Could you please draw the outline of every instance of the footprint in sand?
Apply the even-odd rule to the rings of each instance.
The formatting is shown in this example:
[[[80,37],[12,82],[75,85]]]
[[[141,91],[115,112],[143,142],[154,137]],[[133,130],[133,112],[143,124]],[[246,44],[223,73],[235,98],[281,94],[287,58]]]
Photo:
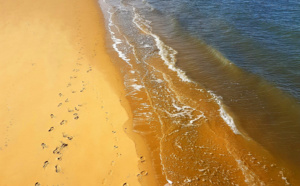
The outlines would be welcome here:
[[[63,137],[69,139],[67,140],[72,140],[73,138],[73,136],[68,136],[67,134],[63,133]]]
[[[67,123],[67,120],[62,120],[60,123],[60,125],[63,125]]]
[[[79,116],[75,116],[74,119],[77,120],[79,119]]]
[[[60,154],[60,152],[59,147],[55,147],[57,148],[53,151],[53,154]]]
[[[74,112],[74,110],[70,109],[68,109],[68,112]]]
[[[43,149],[47,148],[47,145],[44,143],[41,144],[41,145]]]
[[[141,163],[145,162],[146,161],[144,156],[141,156],[140,159]]]
[[[54,127],[52,127],[47,131],[50,132],[54,130]]]
[[[140,174],[143,176],[147,176],[148,174],[148,172],[146,171],[142,171]]]
[[[68,97],[65,101],[65,102],[69,102]]]
[[[61,142],[63,144],[59,147],[56,147],[54,151],[53,150],[53,154],[61,154],[61,152],[64,148],[68,146],[68,144]]]
[[[54,118],[54,115],[52,114],[49,115],[51,116],[49,117]]]
[[[44,168],[46,168],[49,163],[48,161],[45,161],[43,167]]]
[[[38,181],[37,183],[36,181],[35,186],[41,186],[41,185]]]
[[[57,173],[61,172],[61,169],[59,165],[56,165],[55,168],[55,172]]]
[[[63,104],[61,103],[59,103],[58,106],[59,107]]]
[[[62,97],[64,95],[61,93],[59,93],[59,96]]]
[[[61,156],[56,159],[60,161],[62,160],[62,156]]]
[[[72,93],[76,93],[76,91],[72,91]]]

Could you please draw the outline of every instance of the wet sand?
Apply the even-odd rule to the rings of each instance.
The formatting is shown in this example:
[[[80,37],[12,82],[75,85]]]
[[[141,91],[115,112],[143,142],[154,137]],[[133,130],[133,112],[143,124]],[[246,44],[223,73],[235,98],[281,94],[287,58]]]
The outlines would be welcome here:
[[[133,141],[128,137],[125,123],[130,121],[130,112],[123,88],[123,83],[118,72],[112,64],[109,57],[106,53],[104,38],[105,32],[102,15],[96,0],[61,1],[57,0],[47,1],[36,1],[32,0],[24,1],[17,0],[13,1],[1,1],[0,12],[0,87],[1,91],[0,98],[0,185],[127,185],[139,185],[139,175],[143,170],[138,169],[138,163],[142,161],[137,155]]]

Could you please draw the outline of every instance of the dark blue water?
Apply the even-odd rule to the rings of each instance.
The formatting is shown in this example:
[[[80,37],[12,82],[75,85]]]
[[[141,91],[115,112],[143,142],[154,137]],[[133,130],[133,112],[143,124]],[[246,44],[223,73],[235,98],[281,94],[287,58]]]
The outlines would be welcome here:
[[[163,1],[149,0],[149,3],[163,14],[174,17],[179,23],[180,27],[189,34],[196,37],[217,49],[228,59],[238,66],[250,72],[258,75],[264,78],[286,92],[287,92],[300,101],[300,1],[294,0],[289,1],[283,0],[277,0],[265,1],[259,0],[255,1],[231,0],[213,0],[209,1],[193,0],[167,0]]]
[[[142,81],[150,81],[147,90],[158,89],[152,82],[161,82],[161,79],[153,81],[146,74],[157,73],[151,68],[147,67],[153,63],[149,59],[156,54],[162,55],[167,54],[167,60],[171,60],[180,71],[184,73],[189,80],[217,96],[225,107],[225,112],[231,116],[237,129],[248,139],[252,139],[273,155],[278,160],[291,167],[300,175],[300,53],[300,1],[245,1],[239,0],[233,1],[227,0],[213,1],[189,0],[106,0],[111,7],[110,31],[119,55],[127,64],[132,63],[131,67],[138,66],[135,70],[143,75]],[[183,96],[199,103],[197,95],[201,93],[196,89]],[[161,101],[167,101],[170,97],[167,91],[162,96]],[[182,123],[182,121],[171,118],[167,123]],[[201,109],[206,112],[217,117],[212,110]],[[168,105],[165,110],[171,109],[173,104],[159,104]],[[165,45],[158,44],[157,40],[162,41]],[[158,97],[149,97],[153,101]],[[171,56],[176,50],[176,55]],[[128,41],[131,45],[127,46]]]
[[[300,164],[300,41],[300,1],[270,1],[214,0],[210,1],[192,0],[167,0],[163,1],[153,0],[143,1],[150,4],[151,11],[146,7],[134,4],[147,19],[151,20],[154,33],[160,36],[163,41],[177,51],[177,66],[184,71],[189,77],[217,95],[222,97],[223,102],[231,112],[238,127],[276,156],[289,162],[299,168]]]

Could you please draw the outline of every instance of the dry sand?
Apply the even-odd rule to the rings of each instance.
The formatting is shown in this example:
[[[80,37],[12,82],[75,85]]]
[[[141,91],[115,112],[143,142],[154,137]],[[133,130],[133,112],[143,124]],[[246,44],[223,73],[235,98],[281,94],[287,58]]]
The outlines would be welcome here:
[[[0,110],[0,185],[123,185],[127,183],[131,185],[139,185],[137,176],[141,171],[138,167],[139,158],[136,153],[135,146],[132,140],[127,136],[124,124],[131,118],[123,105],[128,105],[120,76],[110,61],[109,57],[106,53],[104,38],[105,34],[103,19],[96,0],[79,0],[75,1],[65,0],[42,0],[38,1],[32,0],[1,0],[0,13]]]

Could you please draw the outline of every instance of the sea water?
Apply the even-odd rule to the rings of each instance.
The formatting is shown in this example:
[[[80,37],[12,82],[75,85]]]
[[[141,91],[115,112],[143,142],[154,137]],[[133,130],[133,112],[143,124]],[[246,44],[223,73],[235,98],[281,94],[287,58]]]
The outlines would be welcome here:
[[[300,2],[295,0],[283,1],[240,1],[222,0],[218,1],[184,0],[100,0],[99,2],[106,17],[108,34],[111,41],[112,51],[117,53],[121,61],[118,65],[123,75],[128,98],[131,100],[133,112],[133,123],[135,131],[145,136],[152,134],[158,135],[156,144],[160,155],[160,163],[167,180],[177,176],[175,169],[184,166],[184,161],[190,155],[206,148],[200,145],[203,138],[206,124],[216,134],[227,136],[232,134],[238,135],[249,141],[254,141],[280,161],[296,170],[300,168],[300,30]],[[227,147],[226,151],[234,157],[236,163],[240,170],[248,170],[237,155],[232,155],[231,148]],[[188,178],[192,173],[186,171],[182,178],[177,178],[187,182],[196,180],[196,176]],[[174,166],[168,165],[165,155],[173,156]],[[171,144],[183,153],[177,154],[166,147]],[[203,170],[198,160],[186,160],[186,163],[198,162],[197,170]],[[231,131],[221,130],[223,122],[227,125]],[[252,178],[256,176],[249,172],[242,171],[243,175],[247,174]],[[258,178],[252,183],[261,183]],[[230,138],[224,136],[225,141]]]

